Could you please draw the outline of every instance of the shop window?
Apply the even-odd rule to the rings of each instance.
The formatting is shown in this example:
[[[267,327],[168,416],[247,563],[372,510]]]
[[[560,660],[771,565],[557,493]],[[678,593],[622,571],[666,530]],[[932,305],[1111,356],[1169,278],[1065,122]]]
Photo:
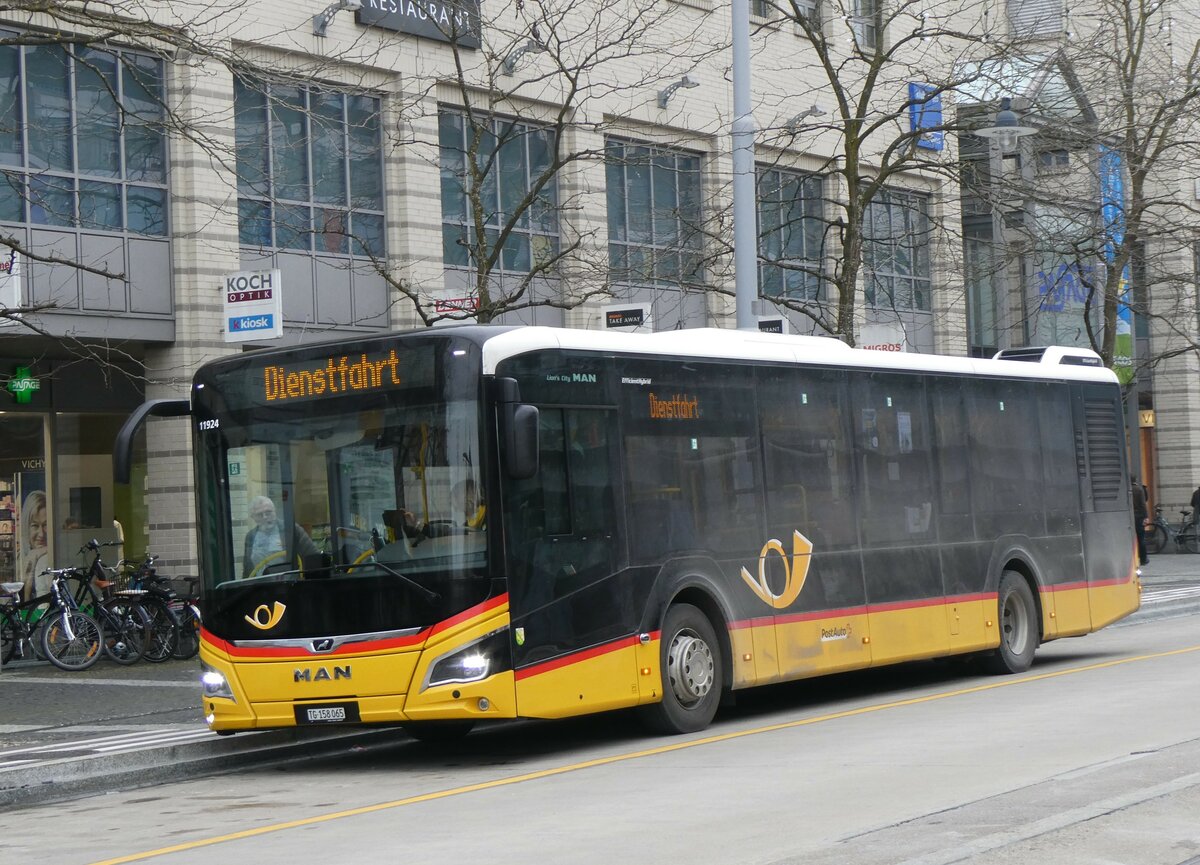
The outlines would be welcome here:
[[[132,557],[144,553],[146,545],[147,511],[142,492],[146,464],[142,444],[135,450],[131,484],[117,486],[112,479],[112,451],[116,436],[126,415],[61,413],[54,416],[54,434],[55,450],[52,456],[55,473],[55,494],[53,512],[55,561],[68,564],[83,563],[78,551],[91,538],[103,541],[125,540],[125,547],[105,551],[106,562],[114,564],[119,556]]]

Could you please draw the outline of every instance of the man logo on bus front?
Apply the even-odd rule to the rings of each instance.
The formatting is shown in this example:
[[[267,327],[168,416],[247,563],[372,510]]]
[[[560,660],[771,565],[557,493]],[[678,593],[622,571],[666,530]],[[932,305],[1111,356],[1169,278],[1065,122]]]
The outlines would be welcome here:
[[[769,539],[760,551],[757,581],[744,566],[741,570],[742,579],[763,602],[776,609],[785,609],[795,601],[802,589],[809,569],[813,544],[798,531],[793,531],[793,549],[790,562],[781,540]],[[768,584],[766,566],[767,556],[772,553],[777,554],[780,558],[784,567],[785,579],[782,591],[778,594],[774,593]]]

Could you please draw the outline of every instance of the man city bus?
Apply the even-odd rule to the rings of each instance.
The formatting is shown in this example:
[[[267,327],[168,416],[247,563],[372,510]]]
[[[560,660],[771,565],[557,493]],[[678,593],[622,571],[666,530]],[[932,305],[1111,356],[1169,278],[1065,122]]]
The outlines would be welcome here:
[[[751,686],[917,659],[970,654],[1001,674],[1028,670],[1039,642],[1091,632],[1136,611],[1140,598],[1118,383],[1093,352],[1067,348],[1013,350],[990,360],[858,351],[832,339],[707,330],[638,335],[531,327],[463,326],[250,352],[205,364],[197,371],[187,400],[150,401],[128,420],[116,447],[118,478],[127,478],[132,437],[147,415],[187,416],[192,424],[201,576],[203,695],[207,723],[218,732],[323,724],[403,724],[417,736],[456,735],[489,718],[555,718],[635,706],[657,730],[688,733],[709,725],[724,695]]]

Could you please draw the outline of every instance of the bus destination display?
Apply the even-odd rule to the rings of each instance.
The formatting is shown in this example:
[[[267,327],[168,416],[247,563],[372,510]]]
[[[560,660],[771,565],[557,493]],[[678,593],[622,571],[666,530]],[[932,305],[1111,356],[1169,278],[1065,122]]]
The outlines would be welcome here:
[[[263,398],[268,402],[303,400],[356,392],[360,393],[401,386],[403,382],[397,353],[393,348],[385,358],[373,360],[365,353],[352,360],[350,356],[330,357],[299,367],[290,367],[270,365],[263,368]]]

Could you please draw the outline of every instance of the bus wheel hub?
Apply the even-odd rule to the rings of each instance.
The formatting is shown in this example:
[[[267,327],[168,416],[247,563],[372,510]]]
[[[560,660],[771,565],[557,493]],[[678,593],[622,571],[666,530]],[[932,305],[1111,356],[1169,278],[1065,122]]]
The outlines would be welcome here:
[[[709,646],[695,634],[688,631],[682,631],[677,634],[672,642],[668,657],[668,675],[672,689],[679,702],[685,706],[694,704],[708,694],[714,684],[714,662]]]

